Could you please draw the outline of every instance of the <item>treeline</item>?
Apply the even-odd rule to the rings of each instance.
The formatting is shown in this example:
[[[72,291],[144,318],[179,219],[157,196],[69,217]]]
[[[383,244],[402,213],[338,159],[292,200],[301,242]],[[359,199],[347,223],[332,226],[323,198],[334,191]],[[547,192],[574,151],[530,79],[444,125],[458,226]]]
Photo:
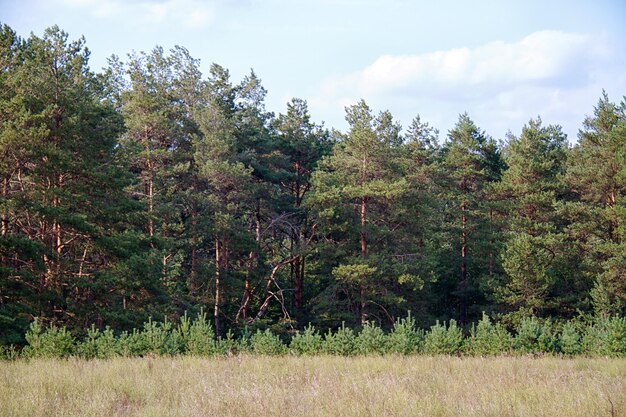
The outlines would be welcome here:
[[[294,98],[278,116],[264,109],[265,90],[254,71],[239,82],[231,80],[228,70],[214,63],[205,77],[198,62],[182,47],[112,58],[102,74],[91,71],[84,39],[72,41],[56,26],[24,40],[5,24],[0,31],[0,344],[25,344],[24,335],[35,317],[45,326],[63,326],[82,337],[91,324],[119,332],[139,327],[151,317],[181,318],[186,310],[194,315],[204,307],[218,337],[269,328],[278,334],[292,334],[309,322],[321,329],[366,328],[373,323],[390,330],[409,309],[420,327],[454,319],[465,328],[485,312],[512,330],[530,316],[555,321],[623,316],[626,308],[626,100],[616,105],[604,93],[581,128],[577,144],[571,147],[561,128],[533,119],[502,143],[491,138],[464,113],[445,137],[418,116],[404,130],[388,111],[374,112],[363,100],[346,108],[347,133],[328,129],[312,120],[305,101]]]
[[[76,338],[64,328],[50,327],[44,330],[38,320],[32,323],[26,335],[28,345],[20,351],[11,345],[0,352],[0,359],[37,358],[54,358],[81,357],[87,359],[109,359],[117,357],[144,357],[185,355],[207,357],[243,354],[270,355],[337,355],[342,356],[395,354],[400,355],[458,355],[483,356],[506,355],[550,355],[622,356],[626,355],[626,318],[598,318],[589,324],[574,320],[555,324],[549,320],[539,321],[536,317],[522,318],[513,335],[501,324],[494,324],[485,313],[481,320],[470,327],[469,333],[465,335],[454,319],[447,324],[436,322],[427,332],[417,327],[414,318],[410,315],[395,322],[388,333],[375,324],[366,324],[357,332],[343,324],[334,333],[330,330],[323,334],[310,325],[288,337],[276,335],[269,330],[252,332],[247,329],[236,339],[229,330],[226,337],[216,339],[214,330],[205,313],[201,312],[193,321],[185,314],[179,323],[147,321],[142,328],[116,335],[109,327],[102,331],[93,325],[82,340]]]

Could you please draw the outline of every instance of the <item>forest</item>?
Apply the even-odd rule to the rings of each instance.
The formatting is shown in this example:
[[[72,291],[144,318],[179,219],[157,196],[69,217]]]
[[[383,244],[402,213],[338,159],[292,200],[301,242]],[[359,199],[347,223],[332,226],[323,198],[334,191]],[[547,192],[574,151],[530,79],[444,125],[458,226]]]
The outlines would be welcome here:
[[[173,321],[205,312],[217,337],[270,328],[275,334],[290,334],[311,324],[319,329],[360,329],[375,324],[386,330],[409,314],[421,328],[454,318],[463,329],[487,315],[509,329],[531,318],[556,322],[582,318],[625,316],[626,312],[626,97],[614,103],[603,90],[581,124],[578,138],[568,138],[559,127],[536,117],[523,126],[512,126],[507,138],[492,138],[464,112],[449,132],[440,132],[417,114],[410,124],[403,128],[389,111],[372,109],[362,100],[344,109],[349,128],[344,133],[314,121],[305,100],[293,98],[278,116],[264,107],[265,89],[253,70],[241,80],[232,80],[228,69],[213,63],[207,75],[183,46],[110,58],[107,68],[98,73],[91,70],[85,38],[72,40],[58,26],[24,39],[5,24],[0,31],[0,345],[21,344],[34,319],[43,326],[62,326],[82,337],[90,327],[118,332],[140,327],[151,319]]]

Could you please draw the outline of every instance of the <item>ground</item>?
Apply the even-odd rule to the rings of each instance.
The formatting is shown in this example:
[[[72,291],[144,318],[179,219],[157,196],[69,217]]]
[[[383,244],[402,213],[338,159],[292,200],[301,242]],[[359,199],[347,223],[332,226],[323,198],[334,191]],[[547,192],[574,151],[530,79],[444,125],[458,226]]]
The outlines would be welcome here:
[[[123,358],[105,361],[72,359],[0,362],[0,416],[329,416],[626,416],[626,359],[591,358],[523,357],[472,358],[414,356],[356,357],[264,357],[243,355],[225,358]]]

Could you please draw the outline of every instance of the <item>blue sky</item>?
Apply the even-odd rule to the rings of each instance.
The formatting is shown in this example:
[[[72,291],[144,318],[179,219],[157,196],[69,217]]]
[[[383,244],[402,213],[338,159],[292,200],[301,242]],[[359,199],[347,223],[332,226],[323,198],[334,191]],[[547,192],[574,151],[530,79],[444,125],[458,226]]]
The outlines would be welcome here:
[[[213,61],[228,68],[236,82],[253,68],[268,91],[266,108],[277,113],[285,110],[285,103],[293,96],[307,99],[314,120],[345,130],[344,107],[363,97],[375,111],[389,109],[405,127],[417,113],[441,131],[442,138],[465,110],[477,124],[495,138],[503,138],[509,129],[516,135],[530,118],[540,115],[545,123],[560,124],[573,142],[585,116],[591,113],[604,87],[613,101],[621,101],[626,91],[626,0],[546,0],[420,1],[398,0],[47,0],[0,0],[0,19],[24,37],[33,32],[40,37],[46,27],[57,24],[74,38],[84,35],[91,53],[91,67],[98,72],[112,53],[123,57],[131,51],[148,51],[158,44],[167,49],[177,44],[186,47],[195,58],[200,58],[205,74]]]

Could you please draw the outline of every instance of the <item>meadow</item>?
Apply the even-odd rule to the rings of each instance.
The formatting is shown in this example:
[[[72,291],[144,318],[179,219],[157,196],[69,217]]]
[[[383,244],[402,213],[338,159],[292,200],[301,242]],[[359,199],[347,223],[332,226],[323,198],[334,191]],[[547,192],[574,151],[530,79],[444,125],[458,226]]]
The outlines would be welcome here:
[[[168,357],[118,358],[104,360],[66,359],[20,359],[13,361],[0,361],[0,416],[518,416],[626,416],[626,358],[547,357],[528,356],[468,357],[418,355],[412,356],[393,355],[344,357],[323,355],[313,356],[270,356],[241,354],[236,356],[204,358],[189,356]]]

